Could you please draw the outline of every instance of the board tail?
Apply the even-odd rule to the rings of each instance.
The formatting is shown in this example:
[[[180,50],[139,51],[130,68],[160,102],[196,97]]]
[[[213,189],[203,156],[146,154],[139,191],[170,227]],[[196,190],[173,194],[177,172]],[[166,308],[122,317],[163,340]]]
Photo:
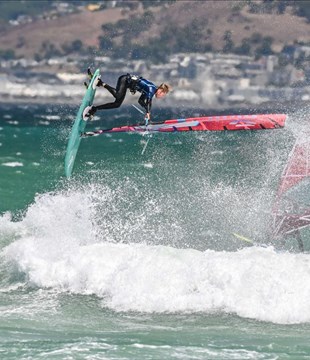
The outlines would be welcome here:
[[[84,115],[87,108],[92,107],[96,91],[96,85],[100,76],[100,72],[98,68],[93,75],[91,80],[87,88],[86,92],[84,96],[75,120],[70,133],[65,157],[65,174],[67,178],[70,178],[72,172],[81,139],[81,135],[84,131],[88,120]]]

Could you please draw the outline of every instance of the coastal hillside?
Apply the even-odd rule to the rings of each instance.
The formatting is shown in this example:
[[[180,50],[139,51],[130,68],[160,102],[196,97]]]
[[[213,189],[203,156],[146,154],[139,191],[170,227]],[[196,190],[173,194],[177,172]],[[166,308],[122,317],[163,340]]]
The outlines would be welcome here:
[[[113,23],[123,18],[122,12],[122,8],[109,9],[93,12],[90,11],[86,8],[82,8],[76,13],[64,15],[50,19],[40,19],[27,23],[9,27],[4,30],[0,33],[0,50],[5,50],[14,49],[17,56],[22,56],[28,58],[33,58],[35,54],[43,54],[46,48],[52,46],[53,48],[61,50],[63,46],[70,44],[75,41],[80,40],[84,46],[98,46],[98,36],[102,34],[101,25],[108,23]]]
[[[221,51],[228,52],[232,51],[248,54],[264,46],[276,53],[281,51],[285,45],[309,42],[310,25],[305,12],[301,12],[296,2],[262,1],[173,1],[152,2],[139,1],[110,2],[111,7],[98,6],[81,2],[73,11],[58,16],[29,18],[25,21],[8,26],[2,26],[0,34],[0,54],[14,57],[43,58],[79,52],[86,53],[92,51],[117,57],[146,58],[154,55],[163,60],[166,52],[189,51]],[[121,48],[124,52],[116,52],[115,48]]]

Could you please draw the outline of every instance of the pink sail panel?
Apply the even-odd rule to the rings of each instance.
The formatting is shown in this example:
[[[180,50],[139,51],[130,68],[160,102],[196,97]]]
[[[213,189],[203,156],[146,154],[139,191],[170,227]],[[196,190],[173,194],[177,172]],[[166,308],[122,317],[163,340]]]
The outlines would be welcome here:
[[[287,116],[286,114],[259,114],[257,115],[233,115],[221,116],[199,117],[181,119],[167,120],[160,123],[146,125],[137,125],[117,127],[106,130],[101,130],[100,133],[129,132],[143,132],[147,130],[149,132],[159,132],[192,131],[201,131],[250,130],[275,129],[284,127]]]
[[[260,114],[258,115],[238,115],[216,116],[207,117],[191,118],[184,119],[184,126],[185,128],[187,122],[198,121],[199,124],[191,130],[200,131],[212,131],[235,130],[250,130],[271,129],[284,127],[286,119],[286,114]],[[168,120],[163,123],[168,124],[175,125],[180,123],[183,119],[178,119],[174,120]]]
[[[273,210],[273,233],[275,237],[282,235],[288,235],[290,234],[299,237],[300,236],[299,231],[304,228],[310,226],[310,209],[306,208],[301,204],[291,195],[287,197],[287,192],[292,189],[292,190],[299,186],[299,184],[310,176],[310,143],[308,139],[306,141],[299,139],[296,142],[288,158],[288,161],[281,177]]]
[[[294,146],[289,156],[287,164],[281,177],[280,184],[278,190],[278,196],[280,196],[292,187],[296,185],[307,176],[310,176],[310,142],[299,142],[297,141]]]

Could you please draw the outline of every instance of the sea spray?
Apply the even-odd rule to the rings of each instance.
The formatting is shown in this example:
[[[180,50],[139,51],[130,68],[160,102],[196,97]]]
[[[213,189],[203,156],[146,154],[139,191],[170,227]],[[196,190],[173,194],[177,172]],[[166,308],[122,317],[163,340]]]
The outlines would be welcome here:
[[[66,292],[83,295],[97,295],[101,300],[102,306],[118,311],[138,311],[144,313],[182,312],[191,313],[203,312],[207,314],[220,313],[232,313],[244,317],[284,324],[310,322],[310,313],[308,306],[310,299],[310,259],[308,254],[294,254],[277,251],[271,247],[267,248],[253,247],[233,252],[208,250],[184,249],[163,245],[151,245],[151,239],[143,243],[109,241],[101,237],[96,229],[96,207],[93,202],[94,197],[101,193],[101,200],[104,187],[96,185],[79,191],[48,193],[37,197],[20,222],[13,222],[7,215],[1,219],[7,235],[19,232],[19,236],[1,251],[1,258],[10,266],[6,271],[16,271],[21,274],[19,281],[23,279],[25,286],[48,288],[60,293]],[[107,205],[111,199],[111,192],[107,191],[105,199]],[[194,239],[188,239],[191,244]]]
[[[278,253],[271,248],[260,248],[254,247],[236,252],[217,252],[209,250],[202,252],[191,249],[177,249],[165,246],[152,246],[137,244],[118,244],[104,243],[80,246],[71,250],[67,249],[56,256],[53,251],[43,253],[37,246],[41,239],[27,238],[14,243],[4,250],[5,259],[16,262],[18,270],[26,274],[29,284],[45,288],[85,295],[95,294],[102,299],[102,306],[110,308],[116,311],[162,312],[211,313],[233,313],[243,317],[283,324],[310,322],[310,313],[308,305],[310,298],[310,263],[309,255]]]

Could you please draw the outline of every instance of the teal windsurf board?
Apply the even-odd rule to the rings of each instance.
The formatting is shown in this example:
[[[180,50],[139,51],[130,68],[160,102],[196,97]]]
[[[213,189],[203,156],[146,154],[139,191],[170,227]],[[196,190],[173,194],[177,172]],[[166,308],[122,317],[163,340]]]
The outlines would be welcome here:
[[[84,131],[88,120],[85,116],[87,110],[93,103],[96,91],[97,86],[97,82],[100,77],[100,72],[98,68],[93,75],[91,80],[88,86],[85,94],[74,122],[70,133],[65,156],[65,174],[68,179],[71,176],[74,164],[81,139],[81,135]]]

